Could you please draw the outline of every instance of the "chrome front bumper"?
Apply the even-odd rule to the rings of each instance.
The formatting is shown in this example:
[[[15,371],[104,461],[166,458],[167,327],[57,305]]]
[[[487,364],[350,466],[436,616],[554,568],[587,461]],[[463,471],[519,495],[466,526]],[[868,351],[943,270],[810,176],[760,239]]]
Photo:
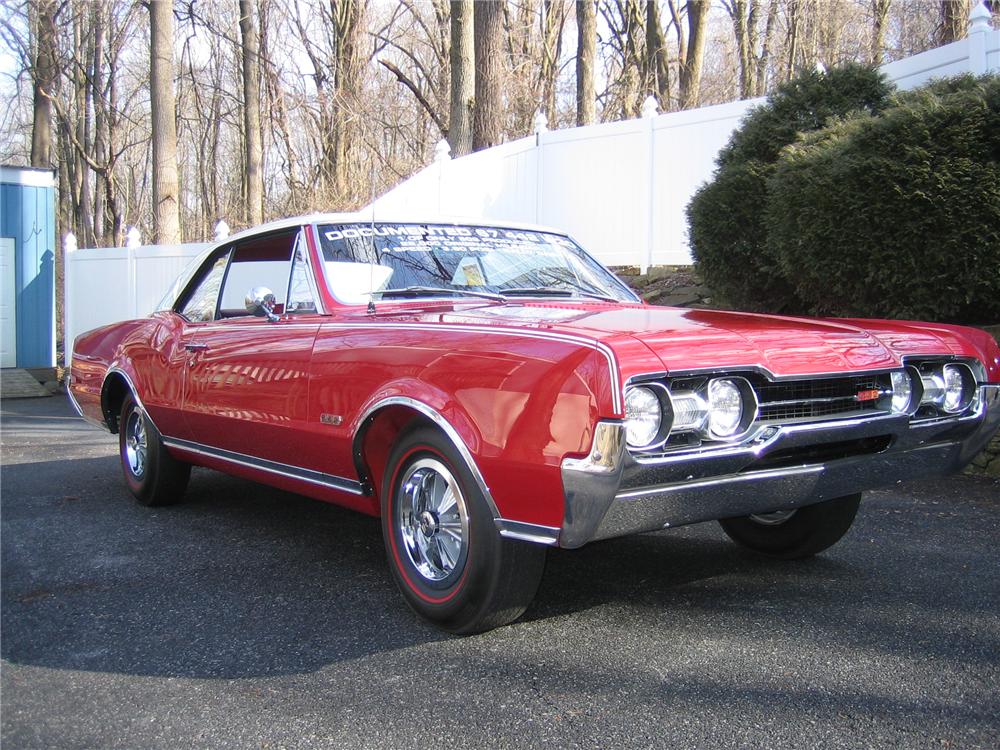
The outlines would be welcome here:
[[[737,446],[637,459],[627,451],[622,422],[599,422],[589,456],[562,461],[562,476],[565,498],[565,515],[558,542],[561,547],[576,548],[591,541],[709,520],[794,508],[911,479],[946,475],[960,470],[973,459],[1000,428],[1000,385],[983,385],[975,411],[963,417],[911,423],[908,416],[885,416],[863,419],[844,419],[767,428]]]

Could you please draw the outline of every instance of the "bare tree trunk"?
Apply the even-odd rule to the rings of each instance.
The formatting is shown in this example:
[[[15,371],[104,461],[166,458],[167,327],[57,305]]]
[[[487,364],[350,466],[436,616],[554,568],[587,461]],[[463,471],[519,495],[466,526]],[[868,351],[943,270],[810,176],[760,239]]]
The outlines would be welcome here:
[[[503,43],[503,0],[479,0],[474,6],[475,50],[475,101],[473,121],[473,150],[478,151],[501,143],[503,124],[503,99],[501,90]]]
[[[58,73],[56,69],[55,57],[56,41],[55,22],[56,8],[52,0],[41,0],[34,11],[32,21],[34,26],[33,73],[33,118],[30,161],[31,166],[47,168],[52,166],[52,106],[49,97],[53,95]]]
[[[181,240],[179,214],[179,185],[177,165],[177,144],[175,114],[173,40],[173,17],[172,0],[150,0],[150,90],[151,104],[154,242],[161,244],[178,244]]]
[[[795,72],[795,61],[798,50],[798,41],[800,26],[799,0],[789,0],[788,11],[788,39],[786,47],[786,63],[785,80],[791,80]]]
[[[576,0],[576,15],[578,35],[576,68],[577,112],[576,122],[579,127],[596,123],[596,97],[594,77],[594,67],[596,55],[597,32],[596,27],[596,0]]]
[[[767,86],[767,72],[778,12],[778,0],[769,0],[764,36],[759,57],[756,63],[756,72],[754,77],[753,96],[761,96],[765,93]]]
[[[73,67],[74,101],[76,116],[75,128],[74,175],[74,216],[75,232],[82,247],[92,247],[93,228],[91,219],[90,180],[90,170],[85,158],[89,152],[88,139],[88,125],[90,105],[90,94],[87,82],[87,39],[91,38],[89,29],[82,13],[74,17],[73,39],[74,43],[73,58],[75,63]]]
[[[688,40],[686,54],[680,73],[680,105],[682,109],[697,107],[699,99],[702,65],[704,53],[705,39],[707,35],[707,19],[710,6],[709,0],[688,0],[687,7]]]
[[[623,117],[629,119],[639,116],[644,98],[643,94],[648,78],[644,62],[644,45],[645,33],[644,16],[638,0],[627,0],[620,5],[623,24],[623,69],[622,73],[623,89]]]
[[[556,105],[556,86],[562,54],[562,46],[563,32],[567,15],[567,4],[561,0],[542,0],[539,6],[540,36],[540,51],[536,57],[538,64],[539,89],[542,96],[542,106],[549,123],[555,124],[558,113]]]
[[[885,31],[891,0],[870,0],[870,5],[872,17],[871,39],[869,59],[871,64],[877,66],[882,64]]]
[[[971,0],[940,0],[939,13],[939,24],[937,36],[938,45],[948,44],[963,38],[967,35],[967,30],[971,6]]]
[[[651,93],[655,95],[661,111],[667,111],[670,107],[670,88],[668,50],[665,37],[661,23],[659,5],[658,1],[647,2],[646,11],[646,64],[652,88]]]
[[[263,223],[263,181],[260,102],[259,55],[258,31],[253,16],[253,6],[250,0],[239,0],[240,24],[242,43],[242,71],[245,142],[245,163],[246,219],[252,225]]]
[[[350,205],[355,199],[351,192],[349,174],[349,148],[357,129],[353,123],[352,110],[356,105],[362,87],[361,78],[364,64],[359,51],[363,43],[363,32],[364,6],[359,0],[330,0],[331,11],[335,21],[335,33],[337,41],[335,68],[335,103],[333,156],[334,168],[334,186],[341,205]]]
[[[750,52],[748,37],[747,0],[733,0],[730,6],[726,6],[730,12],[737,49],[737,60],[739,68],[739,90],[741,99],[747,98],[751,83],[749,79],[750,73]]]
[[[72,146],[67,143],[68,139],[64,134],[61,123],[56,126],[56,146],[59,157],[57,161],[58,177],[58,223],[61,233],[71,231],[73,227],[73,211],[72,196],[73,192],[71,182]]]
[[[448,140],[453,158],[471,153],[473,146],[473,106],[475,94],[474,27],[473,17],[474,13],[474,0],[452,0],[450,4],[451,11],[450,26],[450,113],[448,131]]]
[[[108,164],[109,160],[107,151],[106,124],[107,104],[104,99],[104,75],[103,62],[105,42],[105,25],[104,6],[97,1],[91,6],[92,24],[93,54],[91,60],[90,90],[94,109],[94,126],[93,159],[102,164]],[[95,186],[93,198],[93,218],[95,245],[106,245],[105,202],[107,191],[107,180],[105,174],[95,170]]]

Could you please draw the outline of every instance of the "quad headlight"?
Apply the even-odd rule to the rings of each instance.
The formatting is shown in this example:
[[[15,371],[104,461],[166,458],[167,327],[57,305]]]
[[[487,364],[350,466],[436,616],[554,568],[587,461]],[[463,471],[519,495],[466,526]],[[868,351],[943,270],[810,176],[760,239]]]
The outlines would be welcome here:
[[[637,386],[627,390],[625,396],[625,414],[626,440],[629,446],[636,448],[642,448],[647,447],[655,443],[660,433],[663,419],[663,413],[660,400],[652,387]]]
[[[965,409],[969,402],[966,396],[968,390],[966,373],[969,369],[961,365],[949,364],[943,367],[942,372],[943,391],[941,408],[948,413],[956,413]]]
[[[958,362],[952,362],[941,365],[923,365],[918,369],[911,366],[910,370],[919,376],[919,387],[920,393],[917,416],[954,415],[965,411],[974,403],[977,387],[976,378],[969,366]]]
[[[750,383],[742,376],[707,379],[691,390],[668,390],[657,384],[637,385],[628,389],[625,395],[626,439],[630,448],[649,449],[663,444],[672,434],[689,433],[711,440],[733,440],[746,433],[757,414],[757,400]]]
[[[744,410],[743,397],[737,383],[730,379],[714,379],[709,382],[707,389],[708,403],[708,429],[712,436],[722,438],[730,437],[739,432],[743,418]]]
[[[907,371],[892,371],[891,376],[892,393],[890,405],[890,412],[893,414],[901,414],[908,413],[911,409],[911,403],[913,400],[913,379]]]

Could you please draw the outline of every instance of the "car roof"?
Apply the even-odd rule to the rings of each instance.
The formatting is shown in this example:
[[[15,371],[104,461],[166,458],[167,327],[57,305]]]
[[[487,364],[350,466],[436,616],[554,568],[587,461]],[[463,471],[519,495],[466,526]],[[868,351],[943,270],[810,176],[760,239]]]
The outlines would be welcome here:
[[[548,227],[519,222],[498,220],[474,217],[463,217],[440,215],[412,215],[386,214],[367,211],[332,213],[314,213],[276,220],[242,230],[227,237],[223,242],[228,242],[272,231],[310,224],[344,223],[377,224],[438,224],[442,225],[490,227],[539,231],[565,236],[565,232]]]

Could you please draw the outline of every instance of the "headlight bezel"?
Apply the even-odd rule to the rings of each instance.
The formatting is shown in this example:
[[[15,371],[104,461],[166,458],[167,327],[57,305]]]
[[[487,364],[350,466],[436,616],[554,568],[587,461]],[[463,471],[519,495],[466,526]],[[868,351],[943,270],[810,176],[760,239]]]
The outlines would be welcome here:
[[[952,419],[960,417],[975,409],[978,399],[980,377],[977,376],[975,366],[977,362],[970,362],[963,359],[938,357],[906,357],[907,368],[914,383],[913,409],[910,416],[917,422],[940,419]],[[946,372],[956,372],[960,375],[962,386],[960,398],[956,406],[946,406]]]
[[[757,419],[759,411],[759,404],[755,389],[747,379],[738,375],[711,378],[706,384],[705,389],[709,413],[704,435],[711,440],[732,442],[737,441],[747,434],[752,428]],[[723,383],[731,384],[738,392],[741,400],[741,409],[740,418],[734,431],[730,433],[723,434],[715,431],[712,426],[712,400],[711,395],[714,385]]]
[[[890,381],[892,390],[890,396],[888,413],[897,416],[905,415],[910,416],[915,412],[922,396],[923,392],[919,373],[913,367],[906,367],[901,370],[894,370],[890,372]],[[897,408],[897,378],[906,378],[905,400],[899,408]]]
[[[756,393],[751,383],[741,375],[721,374],[715,377],[707,377],[701,380],[696,388],[674,390],[660,381],[647,380],[630,382],[625,391],[626,402],[630,393],[637,388],[645,388],[659,397],[662,415],[660,428],[653,441],[640,445],[626,440],[627,447],[633,452],[644,453],[662,448],[671,438],[689,435],[706,442],[731,444],[743,439],[753,428],[758,415],[759,407]],[[739,393],[741,401],[741,414],[736,430],[728,434],[722,434],[712,429],[712,406],[709,395],[714,383],[723,381],[731,384]],[[628,433],[628,417],[624,422]]]
[[[949,415],[956,415],[965,412],[973,403],[977,384],[974,375],[969,367],[963,363],[953,362],[945,364],[942,368],[942,374],[945,385],[945,393],[944,402],[941,407],[942,411]],[[949,373],[954,373],[960,378],[960,386],[958,402],[953,406],[949,406]]]
[[[638,451],[649,451],[661,447],[667,440],[669,436],[673,419],[673,412],[667,388],[662,383],[654,381],[632,383],[624,390],[624,401],[626,412],[626,416],[624,421],[627,447],[631,450]],[[635,444],[629,441],[627,409],[628,398],[631,393],[640,389],[648,391],[655,397],[658,406],[660,419],[658,428],[651,441],[643,444]]]

